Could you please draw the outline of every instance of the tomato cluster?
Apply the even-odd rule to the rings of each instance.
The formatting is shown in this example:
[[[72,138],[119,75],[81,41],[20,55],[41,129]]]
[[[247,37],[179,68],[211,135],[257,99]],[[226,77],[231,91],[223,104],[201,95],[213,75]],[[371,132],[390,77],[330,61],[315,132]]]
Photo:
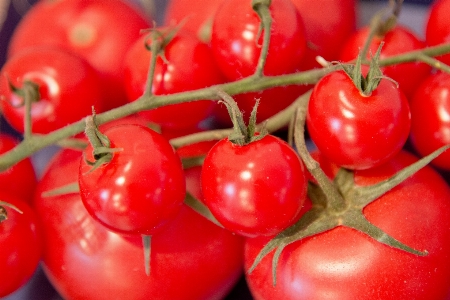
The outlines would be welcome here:
[[[13,33],[0,75],[0,112],[15,134],[0,133],[0,297],[10,295],[29,281],[39,264],[53,287],[64,299],[225,299],[242,278],[253,299],[450,299],[450,187],[447,179],[450,168],[450,111],[449,20],[450,0],[436,0],[429,9],[424,39],[398,20],[402,1],[392,1],[390,10],[375,15],[370,25],[358,27],[357,0],[169,0],[161,26],[138,4],[123,0],[42,0],[33,5]],[[61,146],[39,173],[28,156],[49,144]]]

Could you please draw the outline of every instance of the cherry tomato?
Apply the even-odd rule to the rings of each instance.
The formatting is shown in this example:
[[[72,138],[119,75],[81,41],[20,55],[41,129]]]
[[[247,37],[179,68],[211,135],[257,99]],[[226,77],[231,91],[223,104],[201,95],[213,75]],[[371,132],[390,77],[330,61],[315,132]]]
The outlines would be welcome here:
[[[12,56],[23,49],[39,45],[48,45],[65,49],[75,53],[86,59],[101,75],[104,83],[104,91],[107,95],[109,107],[115,107],[126,103],[123,81],[122,61],[128,48],[139,36],[142,29],[150,28],[151,21],[139,13],[137,9],[124,1],[118,0],[78,0],[62,1],[44,0],[34,4],[21,21],[14,32],[8,47],[8,57]]]
[[[60,49],[44,47],[25,49],[24,51],[9,59],[2,69],[0,79],[0,90],[1,104],[5,118],[13,128],[20,132],[24,133],[24,120],[26,113],[23,97],[14,92],[9,83],[18,88],[22,88],[27,81],[31,82],[38,86],[39,100],[32,103],[31,114],[33,133],[47,133],[79,120],[92,112],[92,105],[99,112],[104,110],[105,104],[97,72],[83,59],[71,53]]]
[[[351,228],[340,226],[328,231],[292,243],[282,251],[277,267],[277,284],[273,286],[271,273],[273,252],[266,256],[246,279],[255,299],[337,299],[447,299],[450,295],[450,241],[448,237],[450,233],[450,188],[438,173],[429,167],[425,167],[402,183],[367,206],[364,210],[365,217],[376,226],[395,238],[415,249],[427,249],[428,255],[419,256],[387,246]],[[401,169],[418,160],[409,153],[402,152],[382,166],[367,170],[355,171],[355,186],[364,186],[385,180]],[[268,242],[268,238],[260,238],[246,240],[245,259],[246,270],[250,267],[261,248]]]
[[[388,160],[401,150],[408,137],[410,128],[410,112],[408,102],[401,90],[390,80],[382,79],[377,87],[370,95],[366,96],[361,93],[347,74],[343,71],[337,71],[324,76],[315,86],[309,102],[306,122],[309,134],[319,150],[329,159],[336,164],[343,167],[353,169],[366,169],[379,165]]]
[[[409,29],[401,25],[397,25],[383,36],[375,36],[371,42],[367,56],[369,58],[370,54],[374,55],[382,42],[384,42],[381,50],[380,59],[395,55],[411,51],[423,49],[425,47],[425,43],[419,40],[415,33]],[[431,73],[431,67],[426,63],[418,62],[403,63],[387,66],[382,69],[385,76],[389,77],[396,81],[409,100],[412,96],[419,83]],[[345,62],[353,60],[357,57],[360,51],[368,37],[370,29],[367,26],[360,29],[348,38],[344,44],[341,51],[340,59]]]
[[[410,103],[411,111],[411,132],[410,136],[413,146],[423,157],[438,149],[438,148],[450,143],[450,76],[446,73],[439,73],[431,75],[421,83]],[[445,170],[450,170],[450,152],[446,151],[437,158],[432,161],[433,164]]]
[[[107,163],[94,170],[86,161],[95,161],[93,157],[93,147],[89,144],[84,153],[84,157],[81,161],[79,172],[79,182],[82,200],[90,214],[97,220],[108,228],[119,233],[151,235],[165,223],[176,216],[180,209],[185,197],[185,179],[180,159],[176,154],[167,140],[159,134],[149,128],[134,124],[111,127],[103,133],[110,139],[111,147],[119,149]]]
[[[228,79],[233,81],[254,74],[260,54],[263,40],[263,34],[258,36],[260,21],[258,15],[253,11],[250,0],[225,0],[215,13],[212,30],[211,45],[213,53],[219,67]],[[299,67],[304,55],[306,48],[304,25],[300,15],[290,0],[272,0],[270,7],[270,12],[273,20],[272,24],[269,51],[264,70],[264,75],[278,75],[296,71]]]
[[[12,293],[24,285],[33,275],[40,261],[42,253],[42,234],[39,222],[35,213],[27,203],[15,195],[6,193],[2,190],[0,197],[0,201],[8,203],[18,208],[20,212],[6,205],[0,204],[6,211],[7,215],[7,219],[0,222],[0,258],[0,268],[3,272],[0,272],[0,298]]]
[[[156,95],[170,94],[203,88],[224,82],[224,79],[216,65],[208,45],[202,42],[190,31],[180,30],[164,48],[164,57],[159,56],[157,59],[152,87],[152,93]],[[176,104],[138,113],[148,120],[170,129],[180,129],[188,127],[194,127],[210,115],[214,102],[210,100],[201,100],[192,102]],[[150,47],[149,37],[144,35],[131,46],[127,53],[124,65],[124,74],[128,100],[133,101],[144,94],[146,87],[149,66],[152,53],[146,47]],[[170,27],[162,30],[171,31]]]
[[[316,67],[321,67],[316,61],[316,56],[320,55],[328,61],[337,61],[339,58],[342,41],[344,41],[355,31],[356,25],[356,10],[358,1],[352,0],[317,0],[313,1],[303,0],[291,0],[298,10],[304,22],[307,45],[305,56],[302,63],[302,69],[306,70]]]
[[[243,146],[234,144],[226,138],[219,141],[208,153],[203,164],[202,175],[202,190],[204,194],[204,200],[211,212],[224,227],[243,236],[274,235],[296,222],[300,217],[300,211],[304,202],[306,193],[306,181],[303,166],[295,151],[285,142],[275,136],[267,135],[261,139]]]
[[[71,150],[63,150],[56,155],[49,164],[38,186],[35,201],[35,206],[43,223],[44,243],[43,269],[56,289],[64,299],[90,299],[94,300],[111,299],[223,299],[229,292],[242,274],[243,254],[243,239],[213,224],[187,207],[183,205],[176,218],[161,231],[152,237],[151,268],[150,276],[146,276],[144,268],[141,237],[124,237],[108,230],[92,218],[86,210],[78,193],[47,197],[43,193],[77,181],[79,162],[82,153]],[[199,186],[199,177],[191,182]],[[194,193],[189,183],[187,189]]]
[[[1,191],[3,192],[12,194],[30,204],[37,184],[37,180],[33,165],[30,159],[26,158],[5,171],[0,173],[0,181]],[[18,144],[18,140],[6,133],[0,133],[0,154],[4,153],[14,148]]]
[[[428,14],[425,25],[426,43],[430,46],[435,46],[441,44],[450,42],[450,20],[448,19],[448,15],[450,12],[450,1],[446,0],[434,0],[429,9]],[[437,58],[446,64],[450,64],[450,54],[449,54],[438,57]]]

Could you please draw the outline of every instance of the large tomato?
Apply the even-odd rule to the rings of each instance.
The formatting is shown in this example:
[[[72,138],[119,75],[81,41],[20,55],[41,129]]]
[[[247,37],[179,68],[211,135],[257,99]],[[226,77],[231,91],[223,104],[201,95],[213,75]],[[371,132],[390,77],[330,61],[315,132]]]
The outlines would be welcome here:
[[[435,0],[432,4],[429,10],[425,26],[426,26],[426,43],[430,46],[435,46],[441,44],[450,42],[450,20],[448,16],[450,12],[450,0]],[[447,64],[450,64],[450,54],[446,54],[437,58]]]
[[[153,235],[151,247],[151,276],[146,276],[144,269],[144,259],[141,237],[124,237],[109,231],[89,216],[78,193],[69,194],[60,196],[44,197],[42,193],[77,181],[79,161],[82,153],[71,150],[64,150],[53,158],[38,187],[35,200],[35,206],[43,224],[44,234],[44,246],[43,267],[51,282],[64,299],[221,299],[229,292],[242,273],[243,255],[243,243],[242,239],[208,221],[184,205],[174,221],[158,234]]]
[[[398,240],[415,249],[428,250],[428,255],[418,256],[380,243],[356,230],[341,226],[290,244],[282,252],[276,269],[277,281],[273,287],[271,273],[273,252],[267,255],[246,279],[255,299],[331,299],[335,300],[346,299],[448,299],[450,295],[450,194],[450,188],[438,173],[430,167],[426,167],[364,208],[363,214],[370,222]],[[356,171],[354,182],[356,186],[365,186],[377,183],[414,162],[416,158],[408,153],[403,152],[382,166],[370,170]],[[248,269],[258,253],[268,240],[267,238],[247,239],[245,254],[245,264]]]
[[[130,45],[138,38],[142,29],[146,29],[150,27],[151,22],[127,2],[120,0],[65,0],[61,1],[43,0],[35,4],[26,14],[14,32],[8,48],[8,57],[12,56],[23,49],[39,45],[47,45],[62,48],[76,53],[84,58],[101,74],[104,81],[104,89],[108,96],[110,107],[117,106],[126,102],[123,85],[123,73],[121,65],[125,54]]]

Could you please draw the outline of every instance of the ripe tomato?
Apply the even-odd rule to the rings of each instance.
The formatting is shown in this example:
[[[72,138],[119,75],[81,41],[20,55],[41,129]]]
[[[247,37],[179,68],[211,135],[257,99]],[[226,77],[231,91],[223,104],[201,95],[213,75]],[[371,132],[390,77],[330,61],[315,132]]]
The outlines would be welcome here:
[[[296,222],[300,217],[300,211],[304,202],[306,193],[306,181],[303,166],[295,151],[284,141],[272,135],[268,135],[259,140],[243,146],[234,144],[226,138],[219,141],[208,153],[203,164],[202,175],[202,190],[204,194],[204,200],[211,212],[224,227],[243,236],[274,235]]]
[[[412,143],[415,148],[422,156],[426,156],[438,148],[450,143],[450,76],[446,73],[438,73],[432,75],[422,82],[422,83],[417,89],[415,94],[410,103],[411,113],[411,132],[410,137]],[[450,170],[450,152],[446,151],[437,158],[432,161],[433,164],[445,170]]]
[[[369,48],[368,59],[371,52],[373,56],[383,41],[385,42],[381,50],[380,59],[395,55],[411,51],[423,49],[426,45],[409,29],[401,25],[397,25],[383,36],[375,36],[372,41]],[[422,80],[430,74],[432,68],[427,64],[418,61],[414,62],[397,64],[382,68],[384,75],[391,78],[396,81],[409,100],[412,96],[415,90]],[[340,56],[340,60],[347,62],[355,59],[358,55],[369,35],[370,28],[367,26],[360,29],[347,39],[342,48]]]
[[[141,237],[124,237],[110,231],[90,217],[84,206],[78,193],[48,197],[44,197],[42,193],[77,181],[79,161],[82,153],[71,150],[63,150],[52,159],[38,186],[35,201],[35,206],[43,224],[45,246],[44,244],[43,268],[52,283],[63,298],[68,299],[206,299],[220,299],[225,297],[242,273],[243,255],[243,239],[211,223],[184,205],[174,220],[162,231],[152,236],[151,271],[150,276],[146,276],[144,268]],[[186,188],[192,192],[190,184]],[[195,183],[199,186],[199,177]]]
[[[38,47],[24,50],[8,60],[2,69],[0,79],[0,90],[1,104],[5,118],[13,128],[20,132],[24,133],[24,120],[26,112],[22,97],[13,92],[8,81],[17,88],[22,88],[25,82],[30,81],[38,86],[40,98],[37,102],[33,102],[31,110],[32,128],[33,133],[47,133],[79,120],[92,112],[93,105],[99,113],[105,109],[105,102],[103,97],[97,72],[83,59],[71,53],[60,49],[44,47]]]
[[[410,126],[410,112],[408,102],[401,90],[389,80],[382,79],[377,88],[368,96],[363,96],[351,79],[344,71],[337,71],[324,76],[315,86],[309,101],[306,121],[309,134],[319,150],[329,159],[336,164],[343,167],[353,169],[366,169],[379,165],[388,160],[402,148],[408,137]]]
[[[450,1],[446,0],[434,0],[429,10],[428,15],[425,26],[426,26],[426,42],[429,46],[433,46],[441,44],[450,42],[450,22],[448,18],[450,11]],[[450,54],[449,54],[438,57],[437,58],[446,64],[450,64]]]
[[[92,144],[87,147],[81,160],[79,172],[79,181],[81,196],[88,212],[97,220],[108,228],[119,233],[151,235],[164,224],[176,216],[180,209],[185,197],[185,179],[180,159],[166,139],[151,129],[135,124],[114,126],[103,132],[110,140],[112,148],[121,149],[115,153],[110,161],[93,170],[87,161],[94,161]]]
[[[128,48],[139,36],[141,30],[150,27],[151,21],[147,19],[132,6],[124,1],[118,0],[67,0],[61,1],[43,0],[34,5],[23,18],[14,32],[8,48],[8,57],[12,56],[23,49],[39,45],[48,45],[65,49],[75,53],[84,58],[100,73],[104,83],[104,90],[107,95],[109,107],[114,107],[126,103],[123,81],[122,61]]]
[[[228,79],[233,81],[254,74],[260,54],[263,35],[258,36],[260,21],[258,15],[253,11],[250,0],[231,0],[224,1],[215,14],[212,29],[211,45],[213,53],[219,67]],[[299,67],[306,49],[304,26],[300,15],[290,0],[272,0],[270,10],[273,21],[272,24],[269,51],[264,70],[264,75],[278,75],[296,71]]]
[[[208,31],[212,30],[211,29],[213,17],[215,13],[224,0],[198,0],[194,1],[184,0],[169,0],[165,12],[164,24],[171,26],[175,26],[183,22],[183,29],[190,30],[203,40],[209,40],[210,38]]]
[[[2,190],[0,197],[0,201],[12,204],[23,213],[20,213],[14,209],[8,206],[0,204],[7,212],[7,219],[0,222],[0,268],[2,271],[0,273],[0,298],[12,293],[17,290],[27,282],[33,275],[40,261],[42,253],[42,233],[38,223],[38,219],[31,207],[20,198],[13,194],[8,194]]]
[[[450,295],[450,218],[450,188],[438,173],[429,167],[425,167],[402,183],[367,206],[364,210],[365,218],[388,234],[415,249],[427,249],[428,255],[418,256],[385,245],[353,229],[341,226],[290,244],[282,252],[277,267],[277,283],[273,287],[271,272],[273,252],[267,255],[246,279],[255,299],[337,299],[447,299]],[[369,170],[355,171],[354,183],[358,186],[371,185],[386,179],[402,168],[407,166],[417,160],[410,153],[401,152],[384,165]],[[245,253],[245,264],[248,269],[258,253],[268,240],[267,238],[247,239]]]
[[[323,57],[328,61],[335,61],[339,59],[341,44],[355,31],[356,25],[356,10],[358,1],[354,0],[317,0],[313,1],[303,0],[291,0],[300,13],[305,25],[305,32],[307,43],[306,53],[302,63],[302,69],[309,69],[320,66],[316,61],[315,57],[319,55]]]
[[[181,29],[164,48],[164,58],[160,56],[157,58],[152,88],[152,93],[156,95],[170,94],[203,88],[224,82],[224,79],[216,65],[208,45],[200,41],[192,32]],[[138,113],[148,120],[170,129],[180,129],[188,127],[194,127],[210,115],[214,102],[210,100],[202,100],[185,103],[176,104]],[[144,94],[151,56],[151,52],[146,47],[146,42],[150,47],[149,37],[144,35],[133,44],[128,51],[124,64],[124,77],[128,100],[133,101]],[[164,29],[160,28],[161,32],[170,28]]]
[[[1,191],[3,192],[12,194],[26,202],[31,203],[37,183],[37,180],[33,165],[30,159],[26,158],[5,171],[0,173],[0,181]],[[4,133],[0,133],[0,154],[4,153],[14,148],[19,142],[13,137]]]

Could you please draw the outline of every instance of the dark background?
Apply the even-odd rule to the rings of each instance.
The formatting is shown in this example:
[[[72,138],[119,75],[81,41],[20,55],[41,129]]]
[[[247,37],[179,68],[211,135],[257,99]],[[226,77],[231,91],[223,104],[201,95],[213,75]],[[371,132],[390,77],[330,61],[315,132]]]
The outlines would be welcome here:
[[[15,27],[27,10],[37,0],[0,0],[0,67],[4,64],[6,57],[6,52],[8,41],[12,34]],[[37,300],[60,300],[60,297],[46,279],[41,269],[38,269],[35,275],[29,283],[17,292],[3,299],[4,300],[26,300],[30,299]],[[421,21],[413,14],[407,16],[410,22],[419,21],[423,22],[423,16],[432,0],[404,0],[405,4],[414,6],[414,11],[421,10],[424,12],[421,16]],[[227,298],[237,300],[252,299],[243,277],[235,288]],[[168,0],[154,0],[157,15],[155,17],[157,24],[162,24],[163,16],[165,7]],[[0,116],[0,129],[3,133],[6,131],[17,135]],[[388,1],[376,0],[360,0],[361,3],[369,6],[373,4],[377,4]],[[6,12],[1,10],[9,3],[9,6]],[[364,17],[359,21],[364,23]],[[367,13],[373,13],[371,10]],[[7,16],[5,20],[3,16]]]

